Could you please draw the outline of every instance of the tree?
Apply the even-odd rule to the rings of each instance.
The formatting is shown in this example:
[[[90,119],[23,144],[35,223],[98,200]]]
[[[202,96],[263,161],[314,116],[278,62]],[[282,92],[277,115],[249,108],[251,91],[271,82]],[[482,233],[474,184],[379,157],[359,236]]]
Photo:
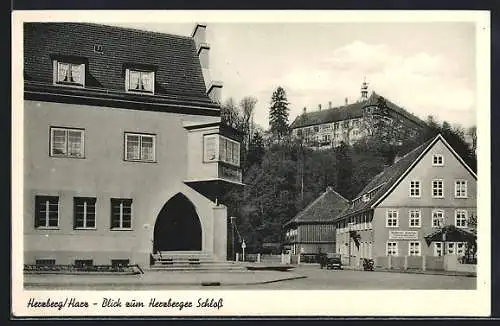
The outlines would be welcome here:
[[[221,122],[226,125],[241,131],[242,127],[242,120],[240,115],[239,110],[233,98],[228,98],[225,103],[221,107]]]
[[[280,86],[272,93],[271,105],[270,109],[269,118],[270,129],[273,136],[279,141],[289,134],[289,127],[288,123],[289,113],[288,103],[285,90]]]
[[[243,142],[243,144],[247,149],[253,136],[253,131],[254,127],[253,118],[254,111],[257,101],[256,97],[246,96],[240,102],[240,107],[242,115],[242,124],[243,132],[245,136]]]
[[[262,160],[265,153],[264,141],[262,136],[260,132],[256,131],[253,136],[249,144],[247,155],[246,165],[247,165],[244,169],[245,171],[249,167],[255,164],[261,165]]]

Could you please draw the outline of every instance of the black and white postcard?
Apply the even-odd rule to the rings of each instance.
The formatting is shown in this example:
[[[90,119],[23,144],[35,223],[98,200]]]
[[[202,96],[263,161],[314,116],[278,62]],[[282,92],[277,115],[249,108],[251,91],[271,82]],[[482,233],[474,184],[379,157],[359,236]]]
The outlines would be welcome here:
[[[12,312],[15,317],[188,316],[488,316],[490,309],[490,102],[490,19],[488,11],[251,11],[114,11],[19,11],[13,13],[13,55]]]

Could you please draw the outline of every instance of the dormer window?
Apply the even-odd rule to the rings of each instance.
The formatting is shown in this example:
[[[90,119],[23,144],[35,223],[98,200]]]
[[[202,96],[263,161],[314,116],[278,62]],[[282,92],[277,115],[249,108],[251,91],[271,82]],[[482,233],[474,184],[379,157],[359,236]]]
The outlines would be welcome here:
[[[85,64],[83,63],[68,62],[62,61],[54,61],[54,83],[62,85],[70,85],[83,87],[85,84]]]
[[[131,92],[154,93],[155,75],[154,71],[147,70],[131,69],[126,69],[126,91]]]

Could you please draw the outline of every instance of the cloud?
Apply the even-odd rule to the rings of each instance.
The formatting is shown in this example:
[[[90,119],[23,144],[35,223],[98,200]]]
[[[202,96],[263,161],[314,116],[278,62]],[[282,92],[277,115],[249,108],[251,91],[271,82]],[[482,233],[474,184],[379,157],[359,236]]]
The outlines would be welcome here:
[[[387,45],[383,44],[370,44],[359,41],[355,41],[332,51],[316,63],[312,62],[297,68],[280,77],[284,85],[288,86],[289,99],[294,105],[291,116],[294,117],[302,112],[304,105],[315,110],[319,102],[326,108],[328,101],[333,101],[334,106],[343,104],[346,96],[350,102],[357,100],[360,96],[359,89],[364,75],[370,85],[370,90],[374,90],[424,119],[431,114],[443,120],[448,120],[465,125],[475,124],[474,106],[475,102],[475,93],[472,81],[459,75],[454,61],[439,54],[432,54],[424,52],[405,54],[397,52]]]
[[[468,126],[475,124],[475,81],[464,77],[453,58],[446,57],[441,53],[431,53],[424,50],[417,52],[403,53],[387,44],[373,44],[357,40],[318,54],[302,55],[292,52],[285,58],[264,53],[256,60],[255,53],[251,52],[245,54],[247,60],[237,57],[229,60],[231,69],[225,69],[223,79],[225,83],[224,95],[235,97],[238,102],[245,95],[257,96],[258,101],[255,113],[255,121],[262,126],[267,126],[269,104],[272,92],[278,86],[282,86],[286,90],[290,104],[290,122],[302,112],[303,107],[307,107],[308,111],[315,110],[321,102],[323,108],[327,108],[330,100],[334,106],[343,105],[346,97],[352,102],[360,98],[360,87],[365,75],[371,91],[373,90],[410,111],[423,119],[432,114],[439,119]]]

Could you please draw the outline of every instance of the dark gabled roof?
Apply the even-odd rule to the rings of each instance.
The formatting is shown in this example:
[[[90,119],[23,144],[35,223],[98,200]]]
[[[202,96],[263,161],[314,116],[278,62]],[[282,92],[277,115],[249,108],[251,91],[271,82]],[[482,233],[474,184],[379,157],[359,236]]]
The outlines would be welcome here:
[[[337,219],[341,219],[349,215],[361,212],[372,208],[385,198],[400,181],[420,160],[434,145],[440,139],[444,144],[469,172],[473,177],[477,179],[476,175],[472,170],[445,140],[441,134],[438,135],[428,140],[401,158],[395,163],[374,177],[355,198],[350,205]],[[364,195],[370,193],[370,198],[367,202],[361,201],[355,201]]]
[[[351,204],[342,214],[339,218],[368,209],[382,197],[412,165],[419,157],[438,137],[434,137],[419,146],[404,156],[395,163],[384,170],[373,178],[356,197],[352,202],[356,204]],[[369,193],[372,192],[368,201],[360,201],[356,202],[356,200],[365,194]]]
[[[211,103],[206,93],[206,88],[199,59],[193,38],[105,25],[77,23],[24,23],[24,75],[26,80],[43,84],[51,85],[53,81],[53,75],[52,58],[59,56],[81,58],[88,64],[86,71],[86,88],[119,91],[124,92],[125,82],[124,75],[125,67],[137,65],[151,67],[155,72],[155,95],[165,95]],[[101,45],[103,53],[94,52],[94,45]]]
[[[307,112],[298,116],[291,125],[291,129],[326,123],[328,123],[350,119],[361,118],[363,115],[363,108],[370,106],[377,105],[380,95],[374,92],[370,96],[366,101],[362,101],[342,106],[324,110],[311,112]],[[423,126],[426,123],[417,117],[389,100],[385,99],[386,104],[388,108],[396,112],[413,121],[419,125]]]
[[[458,228],[453,225],[447,225],[429,234],[424,237],[427,244],[428,245],[433,242],[442,242],[444,237],[444,241],[451,242],[474,241],[477,237],[477,230],[470,228]]]
[[[325,222],[333,222],[338,215],[348,206],[349,202],[348,200],[329,187],[326,191],[317,198],[303,210],[297,214],[294,218],[287,222],[284,226],[295,224]]]

